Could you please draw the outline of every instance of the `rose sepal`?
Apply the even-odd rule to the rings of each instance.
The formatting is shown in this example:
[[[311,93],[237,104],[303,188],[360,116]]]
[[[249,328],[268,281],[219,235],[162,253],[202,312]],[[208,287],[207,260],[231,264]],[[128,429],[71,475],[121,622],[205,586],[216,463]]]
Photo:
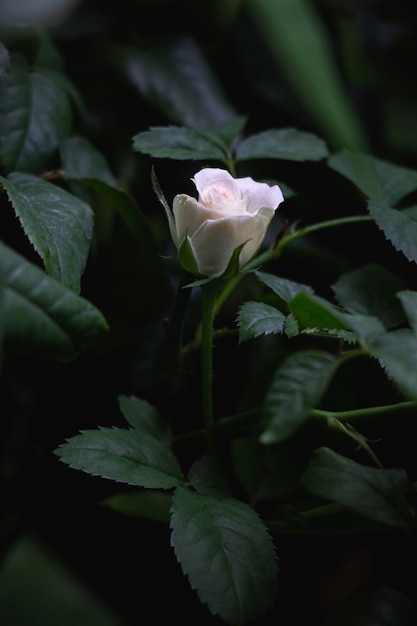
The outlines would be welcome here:
[[[199,274],[197,261],[194,252],[188,233],[186,235],[182,241],[177,248],[178,259],[185,270],[191,274]]]
[[[162,205],[165,211],[167,219],[172,240],[177,248],[179,243],[178,238],[175,222],[174,216],[167,201],[166,200],[158,181],[153,167],[151,173],[152,186],[155,193],[159,201]]]
[[[241,272],[241,268],[239,260],[240,253],[243,248],[249,240],[247,240],[235,248],[226,269],[219,278],[226,280],[228,280],[234,277]]]

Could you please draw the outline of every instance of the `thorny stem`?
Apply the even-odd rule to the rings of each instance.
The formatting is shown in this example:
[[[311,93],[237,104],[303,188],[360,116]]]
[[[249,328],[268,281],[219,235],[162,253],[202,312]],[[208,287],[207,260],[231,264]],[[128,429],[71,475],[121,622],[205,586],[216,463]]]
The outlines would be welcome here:
[[[202,303],[202,385],[204,422],[208,453],[214,457],[216,454],[216,449],[214,433],[213,402],[212,386],[213,372],[212,362],[213,358],[212,354],[213,348],[213,325],[214,319],[216,298],[219,287],[219,281],[215,280],[201,286]]]

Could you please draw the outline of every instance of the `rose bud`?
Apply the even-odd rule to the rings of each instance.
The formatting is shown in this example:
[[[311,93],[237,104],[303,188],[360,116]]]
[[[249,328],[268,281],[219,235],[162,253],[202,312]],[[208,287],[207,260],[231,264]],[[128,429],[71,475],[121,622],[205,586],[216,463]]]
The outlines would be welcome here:
[[[284,199],[279,187],[257,182],[249,177],[235,179],[226,170],[215,168],[205,168],[198,172],[192,179],[198,191],[198,199],[180,193],[173,200],[173,219],[171,225],[171,231],[180,261],[186,270],[194,274],[213,278],[218,277],[230,277],[230,273],[235,274],[254,256],[263,241],[268,227],[278,206]]]

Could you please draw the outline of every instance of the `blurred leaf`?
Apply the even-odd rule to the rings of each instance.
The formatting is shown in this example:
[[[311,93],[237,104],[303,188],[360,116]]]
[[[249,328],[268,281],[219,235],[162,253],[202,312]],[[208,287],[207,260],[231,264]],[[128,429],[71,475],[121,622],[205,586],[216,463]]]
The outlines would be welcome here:
[[[296,352],[287,357],[274,373],[272,381],[266,394],[263,407],[264,429],[260,438],[261,442],[267,444],[278,443],[288,438],[309,418],[311,409],[317,406],[327,389],[336,370],[336,362],[332,355],[325,352],[311,350]]]
[[[197,131],[190,129],[173,126],[155,127],[134,136],[133,141],[133,149],[139,152],[145,153],[157,158],[171,158],[179,160],[214,160],[223,161],[226,157],[225,151],[215,142],[210,137],[207,133]]]
[[[282,333],[286,316],[276,308],[264,303],[249,301],[240,306],[238,311],[237,320],[239,328],[239,341],[240,343],[259,336],[274,333]]]
[[[286,303],[292,300],[298,293],[304,293],[313,294],[313,289],[309,286],[267,273],[259,271],[255,273],[258,279],[267,286]]]
[[[116,494],[103,500],[102,504],[120,513],[134,517],[148,519],[168,523],[170,519],[170,510],[172,498],[170,493],[156,490],[147,489],[142,492]]]
[[[92,189],[102,196],[109,204],[115,208],[140,245],[136,253],[140,256],[142,263],[147,259],[152,259],[152,273],[147,267],[147,272],[142,271],[143,277],[147,279],[154,284],[155,280],[158,280],[162,292],[164,287],[166,287],[166,277],[161,258],[160,257],[158,251],[156,238],[150,223],[133,198],[127,193],[107,184],[107,183],[97,179],[82,178],[77,180],[87,187]]]
[[[29,536],[18,541],[5,557],[0,570],[0,621],[2,625],[27,626],[86,626],[123,626],[124,622],[97,596],[85,586],[85,581],[77,579],[54,555],[35,539]]]
[[[305,511],[301,511],[290,505],[284,505],[277,507],[267,521],[268,528],[275,534],[327,536],[341,535],[345,537],[351,535],[373,533],[381,531],[381,525],[364,517],[337,504],[327,504]]]
[[[58,24],[65,19],[81,0],[2,0],[0,7],[0,23],[13,28],[19,28],[31,26],[37,27],[42,26],[50,26]]]
[[[93,215],[89,206],[78,198],[59,187],[30,174],[16,173],[9,174],[9,179],[0,177],[0,181],[4,187],[27,236],[41,257],[49,274],[77,293],[80,289],[80,280],[86,264],[93,227]]]
[[[404,254],[409,261],[417,262],[417,206],[402,210],[393,209],[384,205],[371,202],[368,207],[371,215],[374,219],[377,225],[383,232],[385,236],[393,245],[396,249]]]
[[[348,598],[337,604],[336,608],[331,610],[325,618],[322,626],[357,626],[414,626],[417,622],[417,607],[413,599],[399,590],[380,585],[372,585],[350,594]]]
[[[5,301],[6,293],[5,289],[6,285],[5,280],[5,276],[2,265],[0,262],[0,373],[2,369],[4,354],[4,336],[5,332],[6,310]],[[0,259],[1,257],[1,247],[0,249]]]
[[[397,295],[405,312],[407,318],[411,326],[414,333],[417,333],[417,292],[408,290],[405,290],[398,293]]]
[[[377,204],[394,205],[401,199],[417,189],[417,171],[407,168],[361,153],[353,152],[345,149],[327,159],[329,167],[344,176],[354,184],[371,200],[375,200]]]
[[[172,531],[171,542],[178,560],[184,572],[189,578],[191,586],[196,590],[201,602],[206,604],[213,615],[217,615],[224,621],[231,624],[244,624],[262,616],[271,608],[275,598],[277,586],[277,565],[274,547],[265,527],[253,509],[244,503],[231,498],[217,498],[196,493],[184,488],[179,488],[174,492],[171,525]]]
[[[36,33],[37,41],[36,61],[35,63],[36,67],[44,69],[55,70],[58,72],[63,72],[64,68],[63,60],[56,44],[52,39],[51,35],[46,30],[40,30]]]
[[[299,490],[299,479],[302,472],[310,460],[312,452],[317,445],[317,428],[310,422],[292,436],[276,445],[265,446],[256,438],[252,436],[237,438],[233,440],[233,468],[246,494],[247,500],[253,504],[267,502],[272,503],[277,500],[290,497]]]
[[[12,57],[10,78],[6,81],[0,82],[0,160],[7,173],[14,170],[37,173],[51,166],[60,140],[69,134],[72,116],[70,104],[67,95],[60,84],[49,75],[39,70],[29,73],[26,63],[21,56]]]
[[[373,338],[386,334],[386,328],[378,318],[372,316],[357,314],[353,314],[344,316],[349,325],[365,343]]]
[[[323,159],[328,156],[328,151],[326,145],[323,140],[310,133],[300,131],[294,128],[278,129],[267,130],[250,136],[242,141],[238,146],[236,152],[236,160],[241,161],[253,159],[262,159],[266,158],[277,159],[283,159],[293,161],[318,161]]]
[[[206,455],[196,460],[192,465],[188,474],[188,482],[198,493],[208,495],[222,497],[230,496],[230,490],[223,472],[223,469],[217,459]]]
[[[5,339],[10,346],[16,346],[21,350],[48,355],[59,360],[67,361],[73,359],[83,349],[101,337],[108,331],[107,323],[100,312],[88,301],[76,295],[54,279],[49,277],[40,269],[0,242],[0,266],[4,274],[5,284],[4,309],[3,318]]]
[[[295,317],[302,328],[328,330],[328,331],[337,330],[349,330],[345,321],[344,316],[338,309],[325,299],[303,291],[300,291],[288,304],[289,309]]]
[[[104,156],[92,146],[88,140],[80,136],[72,136],[65,139],[60,142],[60,150],[62,165],[66,175],[69,174],[71,177],[81,179],[95,179],[107,183],[108,186],[118,187],[117,183]]]
[[[177,486],[183,482],[182,472],[177,460],[169,448],[153,437],[136,431],[117,428],[101,428],[97,430],[85,430],[69,439],[55,450],[55,454],[60,457],[61,461],[67,464],[72,468],[80,470],[92,475],[132,485],[155,489],[169,489]]]
[[[342,504],[371,520],[399,528],[404,528],[408,526],[415,513],[407,497],[411,484],[405,472],[399,469],[377,469],[362,465],[338,454],[328,448],[320,448],[315,453],[301,480],[305,488],[313,495]]]
[[[9,76],[10,68],[10,59],[8,51],[2,42],[0,42],[0,82],[7,78]]]
[[[188,37],[184,37],[164,41],[142,50],[131,48],[127,49],[125,55],[126,70],[131,81],[149,104],[164,114],[170,122],[196,129],[211,129],[227,122],[236,117],[236,113],[229,102],[196,41]]]
[[[118,399],[121,412],[130,425],[137,431],[154,437],[166,445],[170,445],[172,438],[172,433],[169,425],[161,416],[155,407],[146,401],[133,396],[120,395]]]
[[[405,282],[389,271],[376,264],[370,264],[348,273],[343,274],[332,287],[339,302],[349,312],[378,317],[387,328],[402,324],[405,320],[404,312],[397,297],[397,293],[406,287]]]
[[[334,53],[327,33],[312,5],[308,0],[249,0],[249,7],[262,35],[266,42],[277,65],[287,73],[287,77],[302,103],[329,140],[343,146],[357,147],[363,143],[362,133],[347,93],[344,89],[340,74],[334,60]]]
[[[212,129],[217,136],[223,139],[223,140],[229,148],[231,148],[235,140],[243,129],[247,122],[248,118],[244,116],[237,116],[216,127]]]

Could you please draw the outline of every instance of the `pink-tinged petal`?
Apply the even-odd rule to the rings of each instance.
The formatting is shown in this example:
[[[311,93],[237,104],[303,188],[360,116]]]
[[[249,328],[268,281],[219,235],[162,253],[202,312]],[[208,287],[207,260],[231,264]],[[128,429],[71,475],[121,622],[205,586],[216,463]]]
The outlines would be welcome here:
[[[206,186],[215,183],[222,181],[232,181],[234,184],[234,179],[227,170],[222,169],[218,168],[204,168],[196,173],[192,179],[200,196]]]
[[[198,200],[208,207],[214,207],[225,215],[239,211],[244,212],[246,203],[240,199],[239,191],[233,180],[223,180],[206,186],[202,191]]]

